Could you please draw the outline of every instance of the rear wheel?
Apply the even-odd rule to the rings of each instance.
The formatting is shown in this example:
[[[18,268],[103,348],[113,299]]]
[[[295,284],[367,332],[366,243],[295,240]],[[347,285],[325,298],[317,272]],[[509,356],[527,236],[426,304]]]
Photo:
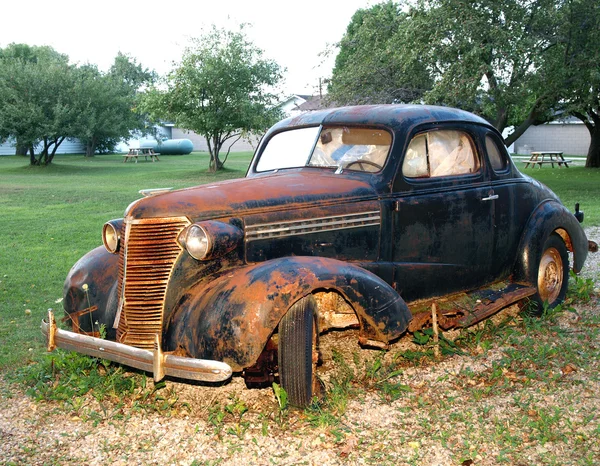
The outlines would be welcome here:
[[[318,332],[316,318],[317,304],[312,294],[300,300],[291,307],[282,319],[279,326],[278,363],[281,386],[286,390],[290,404],[297,407],[305,407],[309,405],[313,397],[318,395],[320,386],[316,376],[316,367],[318,360]]]
[[[568,288],[569,268],[568,252],[565,244],[562,238],[558,235],[554,233],[550,235],[545,244],[540,258],[538,263],[537,274],[535,278],[535,283],[537,287],[537,293],[531,298],[537,306],[537,314],[541,314],[546,303],[549,308],[553,308],[563,302]]]

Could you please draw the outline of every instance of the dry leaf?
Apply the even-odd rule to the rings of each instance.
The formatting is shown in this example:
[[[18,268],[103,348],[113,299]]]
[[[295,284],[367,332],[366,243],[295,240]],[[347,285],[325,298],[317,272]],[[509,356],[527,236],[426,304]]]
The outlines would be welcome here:
[[[341,449],[340,456],[343,457],[347,457],[355,448],[358,444],[358,440],[357,437],[353,436],[349,436],[347,439],[345,446]]]
[[[567,375],[573,372],[576,372],[577,370],[576,366],[570,363],[566,364],[561,370],[561,371],[563,375]]]

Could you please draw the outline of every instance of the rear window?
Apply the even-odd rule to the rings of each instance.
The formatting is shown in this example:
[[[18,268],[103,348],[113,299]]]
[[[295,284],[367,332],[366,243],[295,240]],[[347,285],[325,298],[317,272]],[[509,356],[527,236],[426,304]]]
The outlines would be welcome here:
[[[463,175],[478,172],[480,165],[471,137],[464,132],[453,130],[435,130],[415,136],[409,145],[403,162],[402,173],[409,178],[424,178]]]

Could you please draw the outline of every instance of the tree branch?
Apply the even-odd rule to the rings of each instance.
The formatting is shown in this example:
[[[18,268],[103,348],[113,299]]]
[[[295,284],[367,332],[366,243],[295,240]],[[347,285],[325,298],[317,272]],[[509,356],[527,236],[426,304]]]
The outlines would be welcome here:
[[[227,159],[232,147],[242,136],[241,132],[240,134],[239,132],[238,135],[237,139],[230,144],[224,159],[222,162],[223,166],[224,165]]]
[[[582,121],[583,122],[590,133],[594,130],[594,126],[589,120],[587,116],[580,112],[576,111],[572,111],[571,114]]]
[[[543,95],[536,100],[531,109],[527,117],[505,140],[505,146],[508,147],[516,141],[536,120],[538,107],[545,98],[547,96]]]

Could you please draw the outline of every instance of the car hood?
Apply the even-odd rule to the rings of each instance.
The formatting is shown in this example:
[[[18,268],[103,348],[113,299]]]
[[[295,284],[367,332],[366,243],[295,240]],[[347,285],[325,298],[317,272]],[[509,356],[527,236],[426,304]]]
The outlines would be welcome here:
[[[331,172],[325,172],[314,170],[304,170],[288,173],[279,173],[273,175],[224,181],[155,195],[138,200],[131,204],[126,212],[126,217],[133,219],[165,217],[186,216],[192,221],[245,215],[271,209],[296,209],[334,202],[355,202],[359,200],[372,199],[376,197],[375,189],[367,182],[351,175],[336,175]]]

